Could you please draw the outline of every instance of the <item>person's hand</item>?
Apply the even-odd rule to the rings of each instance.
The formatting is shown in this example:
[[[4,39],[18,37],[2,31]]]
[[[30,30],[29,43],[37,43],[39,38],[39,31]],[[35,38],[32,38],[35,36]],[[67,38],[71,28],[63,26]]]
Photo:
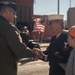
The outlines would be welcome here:
[[[36,55],[36,57],[32,59],[35,61],[37,61],[39,59],[38,54],[38,52],[34,51]]]
[[[33,48],[33,51],[37,54],[38,58],[39,58],[43,59],[45,55],[44,54],[41,50],[37,48]]]

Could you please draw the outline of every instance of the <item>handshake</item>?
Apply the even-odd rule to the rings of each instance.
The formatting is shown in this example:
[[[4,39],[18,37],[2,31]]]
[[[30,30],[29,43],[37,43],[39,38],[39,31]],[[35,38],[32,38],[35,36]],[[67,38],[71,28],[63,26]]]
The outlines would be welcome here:
[[[39,59],[45,60],[46,55],[39,49],[37,48],[33,48],[33,52],[37,55],[35,56],[37,57],[33,58],[35,62],[36,61]]]

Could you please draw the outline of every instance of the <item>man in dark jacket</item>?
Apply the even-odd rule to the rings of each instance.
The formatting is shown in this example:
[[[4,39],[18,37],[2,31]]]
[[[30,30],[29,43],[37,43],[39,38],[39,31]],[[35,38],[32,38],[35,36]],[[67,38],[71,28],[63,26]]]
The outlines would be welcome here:
[[[36,54],[35,53],[30,50],[32,49],[30,49],[24,44],[23,44],[17,28],[16,28],[14,24],[14,20],[16,16],[17,5],[15,3],[9,2],[0,2],[0,61],[1,59],[0,64],[0,75],[17,75],[17,62],[19,58],[27,57],[25,58],[30,57],[35,58],[36,56]]]
[[[20,33],[21,36],[23,41],[27,46],[30,38],[30,33],[27,27],[25,25],[22,29],[22,31]]]
[[[49,46],[46,50],[46,51],[43,52],[43,53],[39,51],[37,52],[41,55],[38,57],[45,61],[49,61],[49,65],[50,67],[49,71],[49,75],[65,75],[65,70],[63,68],[63,64],[66,64],[67,63],[70,52],[72,49],[72,48],[68,46],[67,39],[67,32],[63,30],[64,26],[63,28],[63,15],[50,15],[48,16],[49,20],[49,24],[51,28],[52,26],[53,37],[52,35],[51,41]]]

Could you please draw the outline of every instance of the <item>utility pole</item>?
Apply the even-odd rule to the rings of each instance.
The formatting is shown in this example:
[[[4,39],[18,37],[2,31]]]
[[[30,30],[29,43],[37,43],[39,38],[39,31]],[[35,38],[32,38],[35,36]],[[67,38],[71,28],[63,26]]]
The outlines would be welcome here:
[[[70,8],[71,6],[71,0],[70,1]]]
[[[58,1],[58,15],[59,13],[59,0]]]

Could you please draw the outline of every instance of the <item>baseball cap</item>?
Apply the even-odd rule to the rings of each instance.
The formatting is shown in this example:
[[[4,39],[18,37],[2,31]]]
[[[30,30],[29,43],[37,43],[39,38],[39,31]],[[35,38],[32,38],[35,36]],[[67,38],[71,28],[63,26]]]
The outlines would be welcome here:
[[[74,37],[75,37],[75,26],[72,26],[68,33],[70,35]]]

